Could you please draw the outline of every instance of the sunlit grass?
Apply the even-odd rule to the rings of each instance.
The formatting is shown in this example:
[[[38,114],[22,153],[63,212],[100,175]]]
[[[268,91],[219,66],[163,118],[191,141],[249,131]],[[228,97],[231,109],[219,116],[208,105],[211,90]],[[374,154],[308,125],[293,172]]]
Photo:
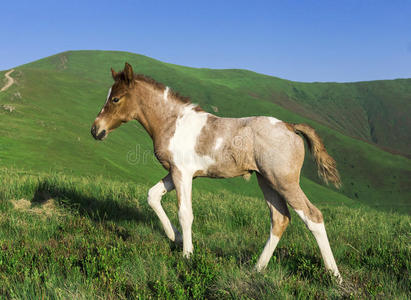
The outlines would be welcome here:
[[[38,298],[42,296],[60,298],[123,298],[139,296],[145,298],[243,298],[264,299],[289,297],[312,298],[351,297],[355,298],[384,297],[406,298],[408,293],[410,264],[409,247],[410,217],[376,210],[356,205],[347,198],[331,203],[321,201],[316,204],[324,214],[329,237],[344,281],[340,287],[324,270],[319,251],[311,234],[293,212],[291,222],[266,270],[259,275],[252,269],[268,237],[269,215],[263,200],[223,191],[212,193],[195,190],[193,196],[194,222],[193,226],[194,256],[189,261],[182,257],[181,249],[168,241],[157,218],[145,201],[148,186],[107,180],[100,178],[73,177],[60,174],[31,175],[3,169],[1,173],[0,202],[0,294],[13,298]],[[173,223],[177,224],[176,198],[174,192],[164,197],[163,203]],[[315,197],[316,191],[309,192]]]

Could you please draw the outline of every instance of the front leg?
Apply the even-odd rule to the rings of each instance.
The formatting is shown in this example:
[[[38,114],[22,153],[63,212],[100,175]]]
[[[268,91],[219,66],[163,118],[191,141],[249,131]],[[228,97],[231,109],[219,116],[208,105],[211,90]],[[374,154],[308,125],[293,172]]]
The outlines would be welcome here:
[[[183,256],[188,257],[192,254],[193,250],[192,239],[192,235],[191,228],[193,220],[192,203],[192,174],[188,172],[183,172],[175,168],[171,173],[177,194],[179,210],[178,214],[180,223],[182,229],[183,237]]]
[[[177,229],[173,226],[166,214],[161,204],[161,199],[164,194],[174,189],[174,184],[170,174],[165,177],[149,190],[148,195],[148,202],[159,218],[162,224],[166,234],[169,239],[175,242],[180,243],[182,240],[181,235]]]

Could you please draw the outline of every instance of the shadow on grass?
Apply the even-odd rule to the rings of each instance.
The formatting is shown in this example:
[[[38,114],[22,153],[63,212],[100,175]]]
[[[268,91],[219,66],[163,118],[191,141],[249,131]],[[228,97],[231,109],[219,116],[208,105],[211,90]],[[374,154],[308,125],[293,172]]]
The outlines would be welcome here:
[[[129,232],[121,226],[113,226],[112,222],[116,223],[119,221],[128,220],[149,226],[164,236],[165,239],[168,239],[155,213],[150,209],[142,210],[137,207],[138,198],[134,201],[130,201],[131,197],[122,202],[114,200],[110,197],[102,195],[100,196],[95,195],[91,196],[75,189],[56,182],[51,182],[47,180],[43,180],[38,186],[31,201],[34,204],[42,204],[50,199],[54,199],[59,203],[97,223],[102,223],[106,227],[124,240],[128,239],[130,236]],[[181,251],[183,245],[169,241],[170,251]]]
[[[133,206],[131,201],[124,201],[124,204],[114,200],[110,197],[104,196],[99,197],[95,196],[86,195],[75,189],[53,182],[52,182],[46,180],[39,183],[31,202],[40,204],[52,198],[62,204],[67,206],[83,215],[87,216],[94,221],[110,221],[133,220],[140,223],[151,224],[153,223],[154,216],[152,212],[143,212],[135,206]]]

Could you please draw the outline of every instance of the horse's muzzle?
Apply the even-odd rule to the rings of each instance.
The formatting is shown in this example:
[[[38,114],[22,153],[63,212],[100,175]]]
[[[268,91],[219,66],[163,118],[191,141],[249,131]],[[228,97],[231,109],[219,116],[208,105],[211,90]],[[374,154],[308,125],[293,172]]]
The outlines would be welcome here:
[[[98,130],[96,126],[94,124],[91,129],[91,133],[93,137],[97,140],[102,140],[106,135],[106,130],[102,130],[99,134],[98,131]]]

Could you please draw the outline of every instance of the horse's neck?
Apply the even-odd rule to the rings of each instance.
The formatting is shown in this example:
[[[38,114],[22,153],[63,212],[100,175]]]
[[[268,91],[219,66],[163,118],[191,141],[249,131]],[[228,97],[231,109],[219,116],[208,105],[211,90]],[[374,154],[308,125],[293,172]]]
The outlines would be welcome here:
[[[184,108],[185,105],[175,100],[168,92],[168,87],[163,91],[151,88],[152,89],[145,89],[143,97],[138,96],[139,103],[138,108],[137,119],[143,126],[154,141],[162,136],[162,133],[173,125]]]

